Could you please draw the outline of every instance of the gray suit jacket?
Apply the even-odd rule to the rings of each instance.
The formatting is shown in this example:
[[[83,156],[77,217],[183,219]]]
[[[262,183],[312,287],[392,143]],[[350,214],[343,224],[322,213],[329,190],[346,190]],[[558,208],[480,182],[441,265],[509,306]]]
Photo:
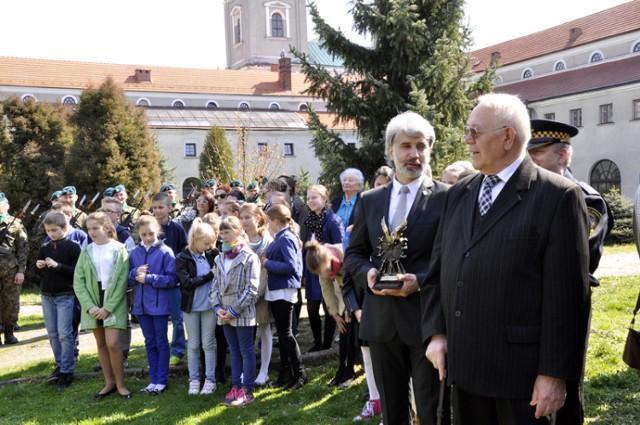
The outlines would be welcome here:
[[[366,291],[362,307],[362,318],[359,335],[362,340],[381,342],[389,342],[397,333],[403,342],[409,345],[423,345],[420,330],[420,294],[416,292],[406,298],[374,295],[367,287],[367,272],[371,267],[380,268],[382,260],[378,255],[378,243],[382,233],[381,222],[384,217],[388,222],[389,205],[392,187],[392,182],[384,186],[363,193],[355,208],[354,226],[345,255],[345,267],[353,277],[355,283]],[[448,185],[425,178],[407,218],[408,249],[402,263],[407,273],[416,274],[419,282],[425,277],[428,270],[431,251]]]
[[[470,393],[499,398],[529,398],[538,374],[576,381],[580,375],[587,324],[586,319],[590,301],[588,270],[589,261],[587,212],[581,188],[567,179],[538,167],[527,157],[505,186],[484,218],[476,220],[477,200],[483,176],[479,175],[464,179],[452,187],[448,193],[434,248],[429,274],[421,285],[422,307],[422,330],[425,343],[435,334],[447,334],[449,380]]]

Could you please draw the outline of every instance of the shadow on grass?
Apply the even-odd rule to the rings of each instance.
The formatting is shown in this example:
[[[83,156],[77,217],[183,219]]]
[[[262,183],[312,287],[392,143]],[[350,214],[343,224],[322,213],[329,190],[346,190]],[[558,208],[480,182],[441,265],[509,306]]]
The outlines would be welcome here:
[[[585,383],[586,409],[587,424],[608,425],[637,425],[640,421],[640,372],[628,368],[615,374],[607,373],[600,374]]]

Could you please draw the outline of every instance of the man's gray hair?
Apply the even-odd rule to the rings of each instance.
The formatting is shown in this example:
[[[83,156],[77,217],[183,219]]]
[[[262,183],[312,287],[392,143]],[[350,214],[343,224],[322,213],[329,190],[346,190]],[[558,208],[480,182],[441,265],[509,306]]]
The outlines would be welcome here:
[[[342,183],[345,178],[349,175],[354,175],[356,178],[358,182],[359,186],[359,190],[362,190],[364,187],[364,176],[362,172],[358,169],[354,168],[347,168],[341,173],[339,177],[341,182]]]
[[[392,146],[398,135],[402,133],[410,137],[417,137],[421,136],[425,138],[429,146],[431,147],[435,141],[435,132],[430,122],[418,114],[411,111],[407,111],[396,116],[388,123],[385,134],[386,147]]]
[[[514,129],[516,133],[516,139],[524,151],[526,144],[531,138],[531,127],[529,114],[526,105],[520,100],[518,96],[501,93],[491,93],[479,97],[478,104],[492,109],[494,116],[494,125],[510,127]]]

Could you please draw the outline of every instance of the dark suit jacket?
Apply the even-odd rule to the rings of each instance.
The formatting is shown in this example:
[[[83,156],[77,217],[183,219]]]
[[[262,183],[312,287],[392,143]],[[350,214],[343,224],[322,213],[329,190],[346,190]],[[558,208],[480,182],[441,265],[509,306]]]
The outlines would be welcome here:
[[[530,399],[536,378],[539,374],[575,381],[580,375],[586,330],[586,311],[590,304],[588,271],[589,257],[587,241],[588,231],[586,207],[580,186],[561,176],[542,170],[527,157],[507,183],[484,218],[474,223],[478,196],[483,177],[479,175],[463,179],[448,192],[434,248],[429,274],[421,286],[423,318],[422,328],[425,344],[433,334],[446,334],[448,349],[448,379],[467,392],[490,397]]]
[[[367,273],[371,267],[380,268],[382,260],[378,255],[378,242],[382,234],[381,222],[385,217],[388,225],[389,205],[392,187],[392,183],[363,193],[354,210],[354,226],[345,255],[345,267],[353,277],[356,285],[362,285],[366,289],[362,309],[362,318],[359,335],[363,340],[387,343],[397,334],[406,345],[422,345],[419,322],[421,317],[420,294],[416,292],[407,297],[383,296],[375,295],[367,288]],[[428,270],[431,252],[444,200],[444,196],[449,186],[426,177],[418,193],[407,218],[408,249],[402,263],[407,273],[417,274],[418,283],[425,277]]]

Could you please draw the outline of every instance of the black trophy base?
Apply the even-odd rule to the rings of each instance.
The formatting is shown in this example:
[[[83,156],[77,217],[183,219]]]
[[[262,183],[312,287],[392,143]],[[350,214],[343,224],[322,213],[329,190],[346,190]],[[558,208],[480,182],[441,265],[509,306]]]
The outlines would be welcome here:
[[[400,289],[403,285],[403,281],[397,279],[396,275],[384,275],[379,277],[378,282],[372,288],[376,290],[393,289]]]

